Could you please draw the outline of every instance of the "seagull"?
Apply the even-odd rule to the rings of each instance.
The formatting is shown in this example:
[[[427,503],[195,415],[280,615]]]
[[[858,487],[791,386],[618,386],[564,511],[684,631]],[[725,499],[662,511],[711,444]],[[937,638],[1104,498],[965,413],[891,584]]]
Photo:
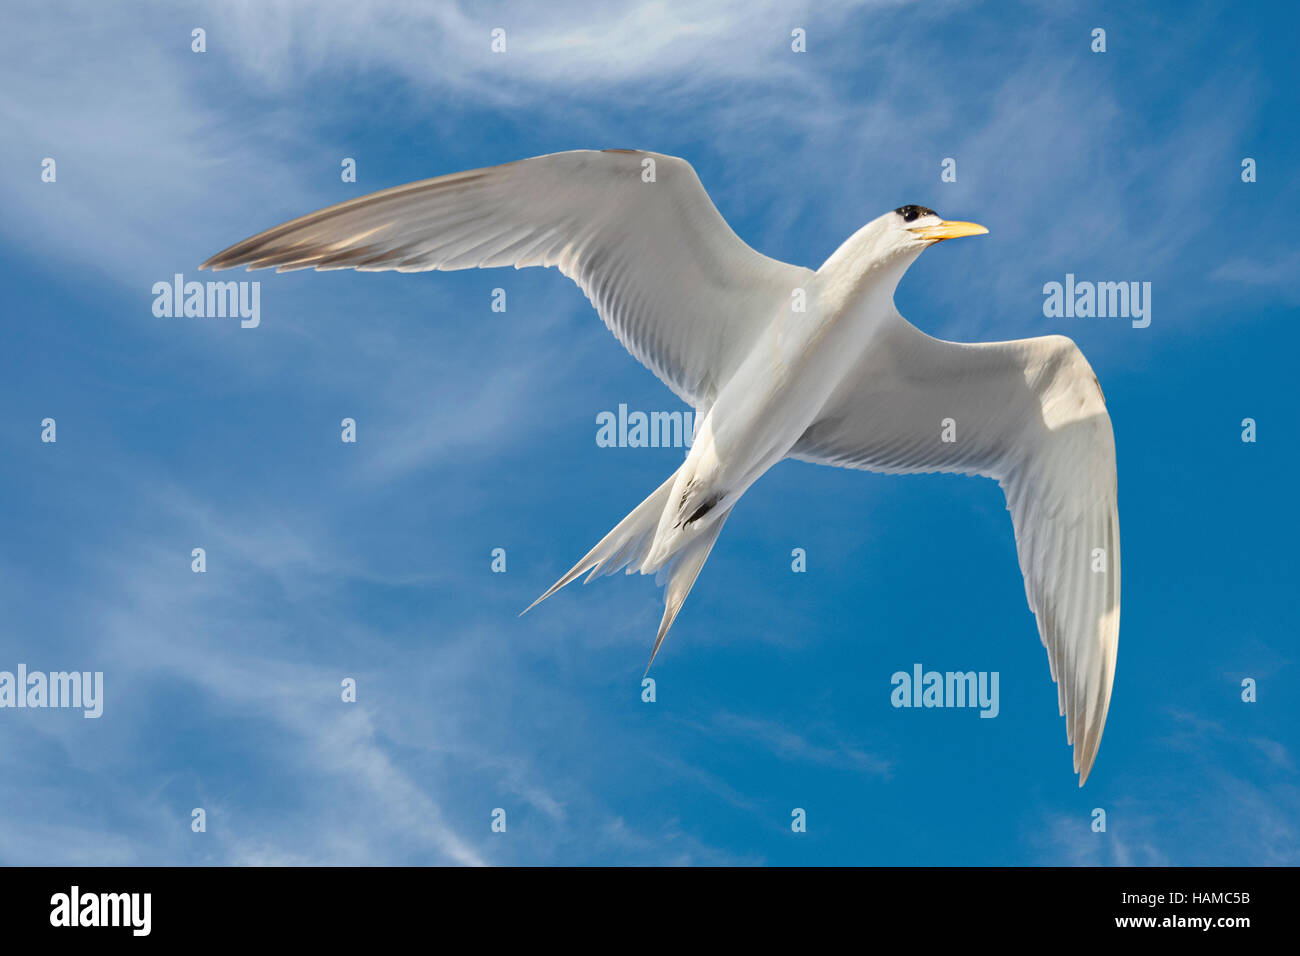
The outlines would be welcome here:
[[[993,477],[1005,492],[1027,596],[1050,666],[1081,787],[1093,766],[1107,717],[1119,640],[1120,566],[1116,464],[1112,427],[1100,386],[1090,365],[1069,337],[1055,335],[992,343],[957,343],[929,337],[894,308],[895,287],[922,251],[939,242],[989,231],[975,223],[943,220],[929,208],[908,204],[878,217],[855,232],[816,271],[763,256],[736,235],[711,201],[692,165],[679,157],[637,150],[566,151],[409,183],[328,207],[259,233],[220,252],[200,267],[418,272],[500,267],[554,266],[579,285],[607,326],[632,355],[697,412],[695,436],[685,462],[528,609],[577,579],[618,572],[656,574],[664,589],[665,608],[650,658],[652,663],[736,502],[763,473],[784,458],[889,474],[950,473]]]

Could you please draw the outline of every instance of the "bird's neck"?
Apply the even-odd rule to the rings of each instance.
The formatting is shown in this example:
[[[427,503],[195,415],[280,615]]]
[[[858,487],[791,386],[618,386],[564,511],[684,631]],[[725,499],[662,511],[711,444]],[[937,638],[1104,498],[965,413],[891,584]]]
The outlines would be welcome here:
[[[843,243],[817,271],[822,287],[823,302],[837,313],[862,308],[874,310],[892,305],[894,292],[903,275],[919,255],[921,248],[900,249],[883,247],[880,232],[869,225],[860,230]]]

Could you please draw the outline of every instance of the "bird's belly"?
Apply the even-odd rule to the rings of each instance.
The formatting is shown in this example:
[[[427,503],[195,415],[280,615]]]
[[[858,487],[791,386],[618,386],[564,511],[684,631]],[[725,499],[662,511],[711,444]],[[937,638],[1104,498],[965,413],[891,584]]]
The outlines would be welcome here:
[[[767,469],[782,459],[815,419],[835,389],[854,366],[870,340],[861,328],[845,328],[845,323],[820,325],[810,322],[773,327],[721,391],[701,426],[688,461],[699,486],[732,502]]]
[[[669,499],[660,518],[647,563],[659,565],[723,517],[750,486],[771,466],[783,459],[815,419],[838,384],[855,364],[863,346],[860,328],[856,338],[833,326],[819,325],[805,317],[803,322],[774,322],[732,378],[723,387],[699,427],[686,460],[677,473]]]

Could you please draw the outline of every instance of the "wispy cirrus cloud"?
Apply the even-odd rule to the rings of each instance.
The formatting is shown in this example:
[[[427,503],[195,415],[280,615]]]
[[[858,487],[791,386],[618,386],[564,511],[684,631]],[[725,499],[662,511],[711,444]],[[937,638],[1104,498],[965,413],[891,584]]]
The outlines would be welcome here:
[[[1168,708],[1152,738],[1153,747],[1175,756],[1191,773],[1174,786],[1165,762],[1124,779],[1121,799],[1097,798],[1106,814],[1106,832],[1092,831],[1093,816],[1047,811],[1040,827],[1025,838],[1041,852],[1043,864],[1143,866],[1192,865],[1254,865],[1287,866],[1300,862],[1300,791],[1289,747],[1283,741],[1229,726],[1185,708]]]
[[[0,839],[5,863],[746,862],[793,858],[781,787],[792,776],[812,798],[866,781],[895,800],[900,829],[925,830],[927,813],[1022,813],[992,774],[946,804],[874,743],[884,722],[868,708],[760,710],[720,662],[793,660],[847,697],[876,663],[836,646],[837,673],[813,670],[848,603],[876,616],[890,581],[908,614],[870,621],[874,642],[914,640],[938,594],[982,608],[989,595],[898,583],[889,566],[930,567],[935,526],[905,524],[893,484],[853,474],[766,478],[723,539],[661,666],[662,704],[642,704],[635,691],[660,605],[649,580],[603,581],[516,622],[514,614],[661,479],[675,461],[590,447],[594,411],[633,396],[656,402],[664,390],[612,341],[576,288],[552,273],[237,276],[263,282],[264,324],[256,333],[153,319],[147,289],[255,230],[373,188],[553,149],[636,145],[688,156],[737,232],[764,252],[814,267],[861,223],[913,200],[993,227],[987,244],[929,252],[901,287],[900,305],[928,330],[960,339],[1068,332],[1112,366],[1132,363],[1128,389],[1149,403],[1170,378],[1153,339],[1043,323],[1038,289],[1067,270],[1120,279],[1158,274],[1158,327],[1192,344],[1197,315],[1246,315],[1293,279],[1293,256],[1259,237],[1260,215],[1285,216],[1296,189],[1240,184],[1236,168],[1266,116],[1257,60],[1188,46],[1206,8],[1183,11],[1178,37],[1114,13],[1114,57],[1092,55],[1076,14],[1055,4],[635,4],[614,12],[579,6],[288,3],[117,8],[28,3],[0,39],[4,222],[12,287],[27,295],[4,377],[15,409],[0,435],[9,459],[0,574],[8,654],[109,670],[109,714],[99,723],[46,714],[0,719],[0,804],[15,823]],[[1022,843],[1081,863],[1294,860],[1294,747],[1284,732],[1220,721],[1178,732],[1160,723],[1179,762],[1135,779],[1100,842],[1072,810],[1031,814]],[[1142,586],[1133,590],[1134,621],[1162,604],[1158,516],[1177,505],[1165,467],[1187,448],[1142,421],[1128,416],[1133,445],[1160,461],[1149,487],[1128,484]],[[820,513],[835,532],[817,537],[807,588],[787,589],[789,540]],[[994,841],[954,832],[945,847],[890,843],[894,857],[988,852]],[[1127,773],[1118,744],[1144,732],[1117,710],[1103,761]],[[60,445],[32,452],[31,429],[53,407],[60,420]],[[1163,655],[1152,624],[1121,660]],[[867,588],[849,571],[873,549],[885,554]],[[509,286],[510,313],[493,316],[485,306],[494,286]],[[361,444],[339,447],[341,416],[360,419]],[[359,153],[362,181],[340,184],[338,160]],[[356,706],[337,699],[342,674],[362,681]],[[510,574],[487,572],[488,550],[509,549]],[[192,546],[209,548],[208,576],[188,572]],[[488,811],[508,807],[510,834],[489,833]],[[209,833],[189,832],[191,807],[211,810]],[[58,158],[58,185],[39,183],[39,160]],[[508,56],[489,52],[493,26],[507,29]],[[808,28],[808,54],[789,51],[792,27]],[[193,26],[208,30],[208,54],[189,52]],[[858,838],[865,828],[844,813],[836,835]],[[957,159],[958,182],[939,182],[942,158]],[[1146,700],[1173,692],[1151,679]]]
[[[780,722],[723,712],[717,716],[710,729],[722,736],[743,740],[766,747],[781,759],[856,770],[887,778],[891,775],[891,765],[889,760],[871,753],[854,744],[831,737],[816,742],[794,732]]]

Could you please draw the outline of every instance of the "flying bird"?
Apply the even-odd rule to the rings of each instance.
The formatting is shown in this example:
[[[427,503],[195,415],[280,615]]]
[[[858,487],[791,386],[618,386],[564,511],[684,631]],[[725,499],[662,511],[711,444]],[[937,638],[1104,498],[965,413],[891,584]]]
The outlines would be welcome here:
[[[817,271],[762,256],[737,236],[714,206],[691,165],[681,158],[630,149],[557,153],[397,186],[311,213],[235,244],[209,259],[202,268],[343,269],[412,272],[512,266],[553,266],[576,282],[625,348],[696,412],[696,432],[686,461],[533,604],[585,574],[654,573],[664,585],[665,608],[651,655],[653,661],[735,503],[764,472],[785,458],[892,474],[943,472],[993,477],[1005,492],[1028,600],[1047,654],[1081,787],[1093,766],[1107,716],[1117,652],[1120,598],[1120,565],[1116,465],[1111,423],[1097,378],[1077,346],[1062,335],[972,345],[931,338],[904,319],[894,307],[895,286],[923,250],[941,241],[988,232],[974,223],[943,220],[929,208],[911,204],[884,214],[853,233]]]

